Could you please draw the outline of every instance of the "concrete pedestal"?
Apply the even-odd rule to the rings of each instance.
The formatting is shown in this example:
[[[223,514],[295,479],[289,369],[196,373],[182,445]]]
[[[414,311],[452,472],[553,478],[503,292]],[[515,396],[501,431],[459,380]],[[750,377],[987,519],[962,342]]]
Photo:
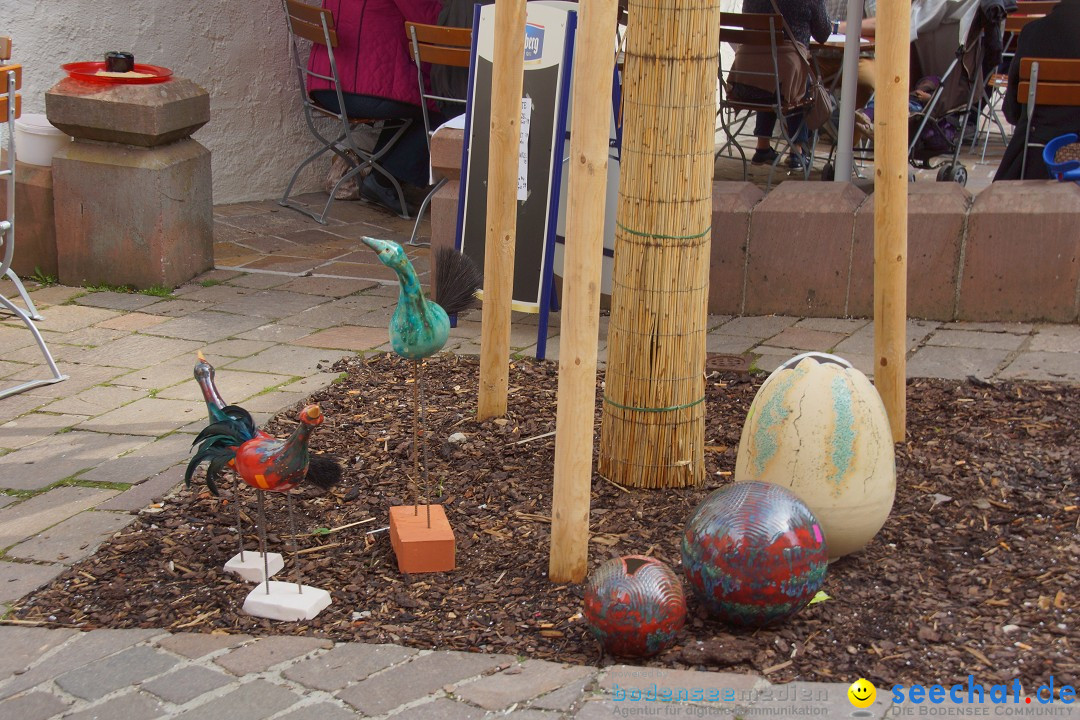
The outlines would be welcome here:
[[[53,161],[53,184],[59,279],[64,285],[111,284],[145,289],[154,286],[174,287],[213,267],[213,238],[210,152],[195,140],[189,139],[149,149],[76,140],[57,154]]]
[[[54,216],[52,171],[50,167],[26,164],[17,161],[15,175],[15,213],[16,217],[15,248],[11,266],[20,277],[26,278],[39,273],[54,277],[58,276],[56,238]],[[7,178],[0,178],[0,217],[6,217],[7,191]],[[6,153],[0,153],[0,161],[6,164]]]
[[[267,553],[265,565],[262,553],[255,551],[245,551],[242,559],[240,552],[235,555],[225,564],[223,569],[227,572],[231,572],[250,582],[260,583],[264,581],[264,571],[268,570],[271,578],[284,568],[283,556],[279,553]]]
[[[314,618],[324,609],[331,604],[331,597],[326,590],[306,585],[298,587],[296,583],[269,581],[269,593],[267,589],[267,584],[261,583],[249,592],[243,607],[244,612],[254,616],[283,621],[296,621]]]

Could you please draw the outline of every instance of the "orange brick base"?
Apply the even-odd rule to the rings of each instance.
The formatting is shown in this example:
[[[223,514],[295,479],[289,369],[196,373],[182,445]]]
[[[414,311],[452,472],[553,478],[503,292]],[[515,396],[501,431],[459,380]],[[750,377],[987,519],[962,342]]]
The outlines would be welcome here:
[[[414,505],[390,507],[390,536],[400,572],[409,574],[450,571],[455,569],[455,539],[443,507],[439,505],[430,505],[431,528],[428,527],[428,506],[420,505],[418,513],[414,512]]]

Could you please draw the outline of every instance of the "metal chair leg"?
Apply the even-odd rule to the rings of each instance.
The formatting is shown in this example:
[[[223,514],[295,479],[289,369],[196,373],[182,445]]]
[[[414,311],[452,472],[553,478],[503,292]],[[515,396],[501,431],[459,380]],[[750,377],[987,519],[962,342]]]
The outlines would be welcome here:
[[[29,316],[4,296],[0,294],[0,304],[19,317],[32,333],[43,355],[52,374],[51,378],[28,381],[11,388],[0,391],[0,399],[19,393],[32,388],[55,383],[68,379],[67,375],[60,373],[40,333]]]
[[[416,238],[418,234],[420,225],[425,212],[428,207],[433,195],[449,180],[443,176],[430,191],[426,195],[419,209],[416,214],[416,218],[413,230],[408,245],[428,245],[431,243],[417,243]]]
[[[44,319],[37,310],[33,302],[20,279],[13,269],[9,267],[6,272],[7,277],[13,282],[18,290],[20,296],[23,300],[26,307],[28,316],[35,321],[40,321]]]

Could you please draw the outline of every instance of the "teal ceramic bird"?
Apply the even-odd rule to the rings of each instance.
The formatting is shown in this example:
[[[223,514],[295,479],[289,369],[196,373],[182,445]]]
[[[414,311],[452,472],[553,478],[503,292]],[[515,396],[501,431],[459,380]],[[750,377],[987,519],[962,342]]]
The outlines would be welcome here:
[[[480,286],[480,274],[468,258],[457,251],[444,249],[435,258],[437,296],[435,302],[425,297],[412,264],[401,245],[392,241],[363,237],[362,242],[377,253],[379,260],[397,274],[400,288],[398,303],[389,325],[390,342],[395,353],[410,360],[418,360],[433,355],[443,348],[449,336],[450,325],[448,314],[459,312],[473,305],[475,292]]]
[[[398,243],[363,236],[362,242],[377,253],[379,260],[397,273],[400,288],[398,302],[389,324],[389,334],[391,345],[395,353],[413,361],[414,413],[414,430],[413,453],[416,478],[426,478],[426,469],[422,469],[420,463],[420,449],[422,442],[419,427],[423,422],[423,410],[421,373],[422,359],[433,355],[443,348],[449,336],[450,324],[448,314],[455,314],[475,304],[475,293],[481,287],[482,278],[479,271],[468,257],[453,249],[443,248],[434,256],[435,282],[435,301],[429,300],[424,294],[412,265],[403,248]],[[414,484],[414,508],[418,509],[417,492]],[[426,495],[431,491],[425,479]],[[430,527],[430,505],[428,505],[428,522]]]

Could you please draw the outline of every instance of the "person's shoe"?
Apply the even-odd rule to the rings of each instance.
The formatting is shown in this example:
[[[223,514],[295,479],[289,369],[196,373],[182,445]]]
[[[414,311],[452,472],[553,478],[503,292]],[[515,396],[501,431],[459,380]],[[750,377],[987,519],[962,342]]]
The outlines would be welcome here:
[[[772,165],[776,160],[779,154],[771,147],[756,150],[751,159],[751,163],[754,165]]]
[[[789,169],[799,171],[805,171],[808,166],[809,168],[809,158],[800,152],[801,153],[790,153],[787,159],[787,165]]]
[[[383,185],[376,176],[376,173],[372,173],[363,179],[360,189],[360,198],[381,205],[399,215],[406,215],[400,204],[396,193],[393,187]]]

